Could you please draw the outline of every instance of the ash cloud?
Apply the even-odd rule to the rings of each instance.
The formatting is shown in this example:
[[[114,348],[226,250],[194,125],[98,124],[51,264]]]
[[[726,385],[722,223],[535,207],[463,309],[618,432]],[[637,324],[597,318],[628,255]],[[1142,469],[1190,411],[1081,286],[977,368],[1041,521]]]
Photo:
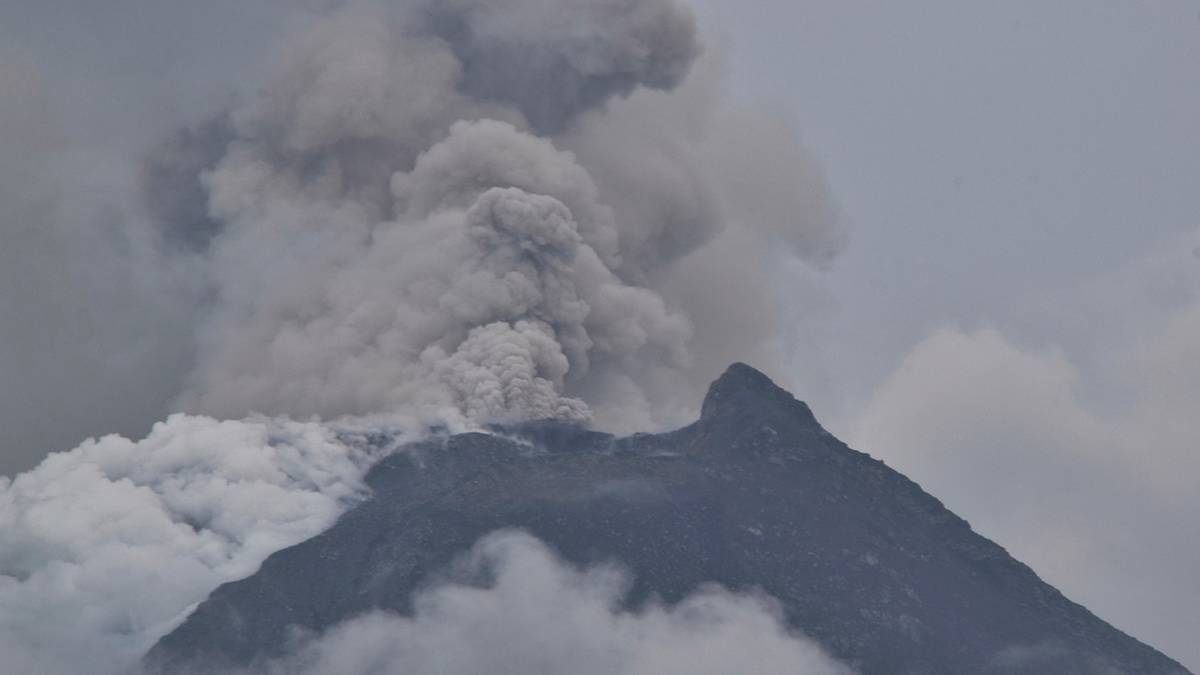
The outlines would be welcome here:
[[[359,495],[368,458],[337,430],[381,420],[415,430],[432,423],[459,430],[494,421],[555,417],[624,432],[669,426],[694,413],[701,387],[731,360],[750,358],[770,369],[777,335],[770,278],[762,269],[781,254],[817,268],[843,245],[820,177],[787,128],[727,100],[717,54],[702,52],[691,11],[675,0],[482,1],[305,3],[299,9],[264,0],[247,5],[243,55],[267,54],[252,87],[239,88],[219,110],[160,108],[194,83],[186,77],[140,99],[142,80],[109,81],[111,68],[75,72],[54,45],[0,56],[0,117],[0,379],[0,473],[31,470],[0,482],[0,650],[16,666],[42,672],[115,672],[131,663],[216,585],[249,574],[270,553],[319,532]],[[112,32],[115,70],[135,69],[140,24],[103,17],[94,26]],[[147,9],[148,32],[173,18],[213,29],[235,20],[205,15],[232,9],[220,4],[179,15]],[[178,410],[140,442],[113,435],[46,458],[45,452],[109,430],[139,438],[153,421]],[[195,82],[243,83],[224,53]],[[613,613],[608,621],[679,627],[673,609],[634,617]],[[142,36],[155,55],[171,51],[160,37]],[[64,18],[31,10],[32,18],[53,23]]]
[[[771,282],[761,261],[783,252],[817,266],[843,245],[821,178],[788,129],[769,115],[733,104],[724,93],[719,53],[703,53],[691,11],[675,0],[573,0],[548,10],[540,2],[350,2],[286,12],[267,2],[287,30],[246,52],[267,52],[261,71],[219,112],[116,124],[113,111],[87,115],[88,102],[26,91],[4,103],[15,108],[5,163],[21,173],[2,214],[6,236],[5,342],[0,367],[15,394],[0,409],[6,447],[2,471],[26,468],[46,451],[110,429],[136,435],[173,409],[236,418],[253,411],[308,416],[452,409],[469,418],[562,415],[621,432],[666,427],[687,419],[702,386],[730,360],[750,358],[766,367],[781,362]],[[489,240],[467,216],[493,187],[560,201],[580,241],[550,252],[529,228],[502,225]],[[530,385],[508,385],[509,373],[485,373],[456,350],[472,335],[497,336],[506,323],[510,352],[523,352]],[[45,158],[96,145],[105,125],[123,129],[122,139],[81,167],[36,166],[8,158]],[[41,108],[80,110],[73,123],[97,138],[58,139]],[[484,381],[509,393],[483,404],[461,388]],[[112,184],[86,186],[100,165]],[[51,412],[54,395],[64,395],[68,411]],[[61,71],[53,71],[49,87],[64,91]],[[188,16],[195,25],[212,26],[220,20]],[[140,166],[127,161],[149,147]],[[54,334],[54,350],[36,348]]]
[[[785,128],[723,101],[716,60],[701,61],[693,16],[676,1],[570,1],[550,12],[536,2],[407,4],[353,3],[307,20],[274,51],[257,92],[210,124],[153,159],[180,199],[160,206],[167,230],[181,222],[205,263],[212,302],[200,312],[196,362],[176,403],[184,410],[235,418],[249,410],[329,417],[403,410],[453,410],[472,422],[544,416],[594,422],[619,432],[667,426],[685,419],[698,385],[729,359],[704,347],[731,344],[767,363],[774,330],[769,279],[745,269],[778,245],[817,265],[842,244],[821,180]],[[737,290],[705,298],[687,292],[699,267],[685,264],[705,253],[744,261],[709,272]],[[738,329],[727,326],[717,305],[759,307]],[[758,189],[748,188],[755,161],[771,146],[790,150],[775,153]],[[197,184],[207,196],[207,218],[193,216]]]
[[[699,50],[695,21],[691,13],[674,0],[572,0],[549,7],[538,0],[518,0],[502,3],[478,0],[432,3],[422,10],[430,32],[446,41],[463,67],[459,88],[473,98],[510,104],[518,109],[533,128],[546,134],[562,130],[581,112],[602,106],[613,96],[627,95],[639,86],[670,90],[684,78]]]
[[[687,420],[704,384],[731,360],[750,359],[768,369],[784,361],[770,269],[785,255],[817,268],[844,244],[821,177],[787,125],[769,114],[736,104],[725,94],[720,52],[702,49],[692,12],[676,0],[572,0],[547,11],[541,2],[259,2],[247,6],[236,44],[200,59],[202,38],[187,36],[190,52],[171,53],[164,35],[181,37],[173,19],[213,34],[232,18],[224,2],[178,15],[137,2],[112,11],[139,12],[147,25],[92,12],[85,28],[52,11],[8,11],[9,26],[42,22],[40,29],[11,35],[0,73],[5,82],[4,180],[0,372],[9,384],[0,406],[0,473],[27,469],[47,452],[101,432],[139,434],[176,409],[235,418],[253,412],[326,416],[451,408],[470,417],[493,413],[495,404],[473,405],[458,387],[467,380],[429,362],[438,353],[450,359],[472,332],[499,321],[528,338],[532,325],[559,345],[568,367],[540,346],[525,362],[537,386],[510,388],[503,417],[554,413],[620,432],[662,428]],[[542,273],[544,247],[526,262],[488,255],[487,266],[513,265],[487,308],[463,286],[449,294],[418,276],[468,266],[484,240],[467,234],[466,211],[490,188],[514,188],[564,204],[581,241],[578,251],[557,253],[554,274]],[[81,32],[78,58],[37,42],[49,29]],[[174,79],[163,85],[153,59],[173,59]],[[506,245],[525,247],[530,237],[509,228]],[[199,100],[230,101],[213,112]]]

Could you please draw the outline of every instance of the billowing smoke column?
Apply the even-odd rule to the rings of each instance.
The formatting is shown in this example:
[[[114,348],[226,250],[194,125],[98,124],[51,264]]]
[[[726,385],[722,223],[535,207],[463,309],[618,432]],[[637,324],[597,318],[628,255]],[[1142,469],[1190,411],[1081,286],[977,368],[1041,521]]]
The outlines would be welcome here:
[[[20,317],[42,296],[21,293],[33,274],[83,261],[89,269],[118,270],[137,293],[87,291],[88,312],[113,317],[111,334],[84,334],[77,346],[63,330],[54,359],[112,353],[125,372],[142,372],[140,406],[173,386],[174,409],[207,417],[175,415],[138,444],[113,435],[52,456],[31,472],[0,481],[0,650],[15,668],[38,672],[115,672],[131,662],[219,583],[250,573],[271,552],[317,533],[358,497],[372,453],[347,430],[380,423],[415,434],[433,424],[456,430],[499,421],[555,417],[624,432],[665,426],[685,419],[699,402],[698,386],[737,358],[770,367],[777,333],[769,260],[785,254],[816,264],[836,254],[842,241],[817,176],[785,124],[724,99],[717,59],[701,55],[692,14],[674,0],[417,0],[403,3],[349,2],[300,22],[273,52],[256,92],[158,145],[144,164],[144,219],[131,218],[113,250],[94,244],[101,236],[84,226],[68,260],[19,266],[22,284],[0,300]],[[71,226],[49,230],[72,242]],[[104,405],[119,408],[124,397],[109,396]]]
[[[213,254],[221,300],[208,324],[196,378],[183,405],[230,416],[262,404],[286,413],[331,415],[386,410],[408,405],[458,409],[476,421],[520,417],[588,418],[586,404],[560,395],[567,375],[586,376],[592,359],[632,358],[653,348],[683,366],[690,325],[651,291],[623,283],[613,270],[620,256],[612,213],[597,202],[595,186],[570,156],[502,121],[455,122],[447,138],[420,155],[411,171],[392,175],[395,220],[370,220],[371,205],[353,199],[312,200],[303,187],[276,184],[258,157],[235,156],[209,174],[215,212],[230,226]],[[246,267],[246,254],[302,246],[284,266]]]
[[[672,0],[577,0],[553,4],[522,0],[350,5],[309,22],[278,49],[259,91],[155,162],[159,191],[180,201],[160,206],[167,230],[203,255],[213,299],[201,318],[197,362],[178,403],[182,409],[233,418],[254,411],[327,417],[414,409],[478,422],[543,417],[596,421],[619,430],[667,424],[689,389],[684,371],[694,360],[686,301],[666,296],[676,262],[713,240],[722,230],[721,212],[731,196],[714,169],[735,160],[720,142],[736,133],[729,119],[690,119],[650,92],[678,87],[699,55],[692,14]],[[812,228],[795,215],[796,222],[740,222],[762,242],[790,226],[802,252],[817,257],[837,247],[836,233],[824,220]],[[638,147],[623,139],[627,128],[654,125],[662,138]],[[685,93],[710,118],[719,116],[702,80]],[[604,185],[591,174],[591,164],[611,179]],[[747,146],[733,151],[751,157],[764,148]],[[179,216],[201,202],[206,213]],[[752,351],[763,338],[738,341]],[[761,305],[761,296],[729,300]],[[770,295],[760,284],[746,295]],[[638,89],[643,100],[623,100]]]

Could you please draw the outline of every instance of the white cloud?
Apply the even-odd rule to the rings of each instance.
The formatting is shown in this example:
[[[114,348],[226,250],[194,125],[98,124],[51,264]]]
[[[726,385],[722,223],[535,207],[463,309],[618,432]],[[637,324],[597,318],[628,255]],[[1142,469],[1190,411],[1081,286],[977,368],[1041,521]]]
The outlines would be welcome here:
[[[177,11],[141,2],[103,13],[75,0],[66,14],[34,6],[6,13],[15,49],[0,53],[0,84],[15,95],[0,100],[0,380],[0,474],[31,468],[46,452],[108,430],[139,436],[155,420],[175,410],[237,419],[253,411],[294,416],[389,413],[399,409],[461,407],[470,415],[493,415],[499,397],[508,414],[586,416],[621,432],[684,423],[708,380],[735,358],[771,363],[778,332],[770,274],[754,265],[769,248],[810,264],[841,249],[841,228],[829,210],[825,184],[786,122],[735,103],[713,52],[702,60],[691,9],[679,0],[585,0],[548,13],[540,0],[512,2],[500,13],[489,2],[299,2],[202,3]],[[512,370],[489,372],[500,364],[456,351],[480,334],[505,342]],[[491,188],[524,190],[524,198],[483,198]],[[560,219],[563,230],[550,247],[539,241]],[[235,34],[242,37],[215,52],[204,45]],[[473,382],[485,382],[490,400],[474,401]],[[78,36],[64,52],[61,35]]]
[[[1193,418],[1200,405],[1200,305],[1189,302],[1140,330],[1138,340],[1103,350],[1101,372],[1084,371],[1069,354],[1058,348],[1027,349],[994,329],[939,329],[917,345],[878,389],[858,421],[853,444],[874,453],[915,480],[1066,593],[1113,623],[1196,668],[1200,659],[1194,636],[1200,632],[1194,601],[1200,594],[1200,498],[1194,478],[1200,474],[1200,427]],[[1120,395],[1098,396],[1096,382],[1105,383]],[[1123,316],[1136,317],[1139,310],[1130,308]]]
[[[457,573],[472,579],[494,575],[492,585],[446,583],[418,596],[414,617],[374,614],[348,621],[307,644],[289,659],[274,664],[274,670],[309,675],[355,675],[400,673],[445,675],[559,673],[586,675],[693,675],[739,673],[796,673],[800,675],[849,675],[850,669],[827,656],[816,643],[784,628],[778,610],[768,599],[711,588],[700,591],[673,607],[654,604],[635,612],[619,607],[630,579],[613,566],[580,570],[558,559],[545,545],[525,533],[504,531],[484,537],[461,563]]]
[[[364,495],[363,474],[369,462],[368,455],[339,441],[334,431],[319,424],[255,418],[240,422],[176,415],[155,426],[147,438],[137,443],[116,435],[88,441],[71,451],[51,455],[35,469],[11,479],[0,477],[0,649],[5,673],[122,673],[217,585],[252,574],[268,554],[313,536],[328,527],[348,506]]]

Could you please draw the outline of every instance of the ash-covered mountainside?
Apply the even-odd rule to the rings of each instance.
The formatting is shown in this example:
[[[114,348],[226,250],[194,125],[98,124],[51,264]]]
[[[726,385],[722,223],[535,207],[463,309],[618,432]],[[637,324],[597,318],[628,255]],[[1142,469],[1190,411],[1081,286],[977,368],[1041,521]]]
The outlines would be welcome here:
[[[1068,599],[901,474],[838,441],[819,425],[808,408],[751,367],[737,364],[712,384],[698,422],[672,433],[617,438],[555,423],[530,424],[495,435],[466,434],[427,441],[383,460],[368,477],[375,494],[322,535],[271,556],[255,576],[219,587],[179,628],[161,640],[145,660],[151,668],[168,673],[193,663],[243,665],[283,653],[296,627],[318,631],[375,608],[410,613],[413,592],[434,579],[484,535],[500,528],[522,528],[551,545],[566,559],[581,564],[617,560],[633,574],[632,604],[655,596],[671,603],[711,581],[736,590],[761,589],[780,601],[787,621],[865,674],[1056,673],[1185,673],[1181,665],[1111,626]]]

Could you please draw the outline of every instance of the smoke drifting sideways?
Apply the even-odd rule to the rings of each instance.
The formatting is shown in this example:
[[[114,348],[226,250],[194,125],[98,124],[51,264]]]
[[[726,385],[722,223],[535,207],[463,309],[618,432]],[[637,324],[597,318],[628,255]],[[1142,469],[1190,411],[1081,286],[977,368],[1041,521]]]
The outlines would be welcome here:
[[[561,560],[539,540],[519,531],[501,531],[484,538],[459,562],[448,580],[418,595],[411,618],[379,612],[353,619],[320,635],[300,636],[294,653],[283,659],[260,664],[252,672],[312,675],[366,675],[370,673],[512,674],[569,672],[584,675],[645,675],[751,673],[796,673],[802,675],[850,675],[854,671],[827,655],[815,642],[785,629],[779,610],[768,598],[730,593],[718,587],[705,588],[670,608],[654,603],[636,610],[621,607],[630,579],[616,566],[580,570]],[[184,669],[184,675],[216,675],[201,663],[194,669]]]
[[[788,126],[725,95],[718,54],[702,52],[691,12],[673,0],[417,1],[401,3],[351,1],[296,17],[263,68],[257,87],[216,113],[185,121],[134,167],[71,151],[75,139],[48,132],[54,79],[39,79],[38,59],[0,61],[0,76],[25,94],[1,100],[3,135],[0,271],[1,472],[21,467],[69,430],[107,423],[127,429],[180,410],[137,443],[112,435],[48,457],[37,468],[0,483],[0,652],[35,673],[127,666],[218,584],[250,574],[269,553],[318,533],[359,497],[370,454],[346,432],[381,423],[410,435],[431,425],[458,430],[509,420],[550,417],[585,422],[617,433],[668,427],[693,414],[706,381],[734,360],[751,360],[769,370],[780,358],[772,263],[787,255],[819,269],[845,242],[821,178]]]

